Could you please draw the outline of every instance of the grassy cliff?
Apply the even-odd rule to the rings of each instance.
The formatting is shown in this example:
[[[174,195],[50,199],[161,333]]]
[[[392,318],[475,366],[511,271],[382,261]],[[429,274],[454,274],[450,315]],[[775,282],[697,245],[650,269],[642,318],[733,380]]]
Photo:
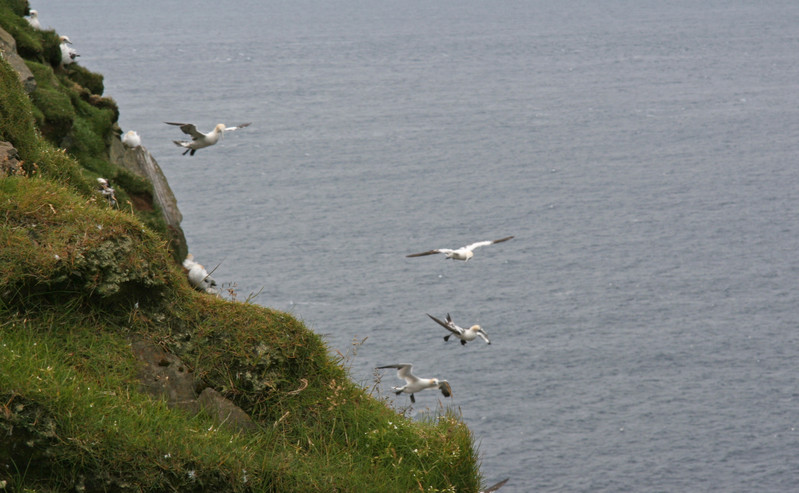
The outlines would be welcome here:
[[[350,381],[340,359],[332,357],[321,338],[287,313],[209,296],[190,289],[157,215],[130,207],[112,208],[96,190],[96,176],[114,176],[120,202],[148,187],[106,161],[106,143],[114,134],[117,112],[112,100],[102,97],[102,78],[80,67],[58,68],[53,50],[58,46],[55,32],[35,32],[25,24],[26,2],[0,0],[0,26],[13,35],[37,82],[37,90],[26,95],[15,71],[0,58],[0,139],[16,147],[22,165],[0,182],[0,490],[31,491],[478,491],[480,479],[472,435],[457,415],[443,409],[438,417],[420,422],[396,413],[380,398]],[[141,362],[132,348],[144,342],[179,360],[180,371],[190,375],[195,396],[211,388],[248,415],[253,426],[236,428],[206,412],[172,405],[146,391]]]

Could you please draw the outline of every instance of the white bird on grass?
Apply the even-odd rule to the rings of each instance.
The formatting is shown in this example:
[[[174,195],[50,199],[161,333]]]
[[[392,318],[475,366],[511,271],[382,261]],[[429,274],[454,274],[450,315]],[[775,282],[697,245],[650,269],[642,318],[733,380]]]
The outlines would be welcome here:
[[[29,15],[26,19],[30,25],[30,26],[36,30],[40,30],[41,29],[40,22],[38,18],[38,12],[35,10],[31,9]]]
[[[222,136],[223,132],[232,131],[249,126],[252,123],[246,123],[232,127],[227,127],[221,123],[216,125],[212,131],[206,134],[199,132],[194,124],[179,123],[171,122],[164,122],[168,124],[179,126],[184,133],[192,137],[192,141],[172,141],[178,146],[187,149],[183,153],[184,156],[188,153],[192,156],[195,154],[196,150],[216,144]]]
[[[474,251],[476,248],[506,241],[507,241],[515,237],[513,236],[510,236],[496,240],[476,242],[466,246],[456,249],[448,249],[444,248],[431,250],[424,252],[406,255],[406,257],[417,257],[441,253],[445,254],[447,259],[462,260],[467,261],[474,256]]]
[[[100,192],[107,200],[111,206],[116,208],[118,204],[115,195],[115,190],[111,187],[106,179],[98,176],[97,181],[100,187]]]
[[[491,343],[483,329],[478,325],[473,325],[467,329],[460,327],[453,322],[449,313],[448,312],[445,322],[429,314],[426,315],[452,333],[445,336],[443,340],[448,341],[451,335],[455,335],[461,341],[461,345],[465,345],[466,343],[476,339],[478,336],[484,340],[489,344]]]
[[[183,263],[183,267],[188,270],[188,279],[191,285],[196,289],[211,294],[218,294],[217,286],[216,282],[205,269],[204,266],[194,261],[193,255],[189,253]]]
[[[397,377],[406,381],[406,385],[399,387],[393,387],[394,392],[398,395],[404,392],[410,394],[411,403],[415,403],[414,393],[433,388],[439,388],[445,397],[450,397],[452,393],[449,383],[445,380],[440,380],[436,378],[427,379],[417,377],[412,374],[412,364],[395,364],[377,367],[377,369],[393,368],[398,369]]]
[[[137,132],[130,130],[123,135],[122,141],[123,145],[129,148],[135,148],[141,146],[141,139]]]
[[[78,56],[80,56],[76,51],[68,45],[72,44],[70,40],[67,36],[60,36],[61,66],[65,66],[73,63]]]

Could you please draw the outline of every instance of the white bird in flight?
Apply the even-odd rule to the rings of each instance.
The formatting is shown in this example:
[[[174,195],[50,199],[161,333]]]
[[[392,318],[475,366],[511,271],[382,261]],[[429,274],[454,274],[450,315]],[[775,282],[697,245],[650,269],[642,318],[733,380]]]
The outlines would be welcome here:
[[[164,122],[168,124],[179,126],[184,133],[192,137],[192,141],[172,141],[178,146],[187,149],[183,153],[184,156],[188,153],[193,156],[198,149],[208,147],[217,143],[222,136],[223,132],[232,131],[249,126],[252,123],[246,123],[232,127],[227,127],[221,123],[216,125],[212,131],[206,134],[199,132],[194,124],[179,123],[173,122]]]
[[[35,10],[31,9],[29,15],[26,19],[30,25],[30,26],[36,30],[40,30],[41,29],[40,22],[38,18],[38,12]]]
[[[510,236],[496,240],[476,242],[466,246],[456,249],[448,249],[444,248],[431,250],[424,252],[406,255],[406,257],[417,257],[441,253],[445,254],[447,259],[462,260],[467,261],[474,256],[474,251],[476,248],[506,241],[507,241],[515,237],[513,236]]]
[[[451,335],[455,335],[461,341],[461,345],[465,345],[466,343],[476,339],[478,336],[483,339],[486,343],[491,344],[484,330],[478,325],[473,325],[467,329],[460,327],[453,322],[449,313],[448,312],[445,322],[429,314],[426,315],[452,333],[445,336],[443,340],[448,341]]]
[[[506,478],[506,479],[499,482],[489,487],[484,490],[481,490],[480,493],[492,493],[496,491],[506,484],[509,480],[511,478]]]
[[[397,374],[398,378],[406,380],[406,385],[399,387],[393,387],[394,392],[398,395],[404,392],[410,394],[411,403],[415,403],[414,393],[433,388],[439,388],[445,397],[450,397],[452,393],[449,383],[445,380],[440,380],[436,378],[427,379],[418,377],[412,374],[412,364],[395,364],[377,367],[379,369],[394,368],[398,370]]]
[[[76,57],[80,56],[76,51],[68,45],[72,44],[70,40],[67,36],[60,36],[61,66],[65,66],[70,64],[74,62]]]

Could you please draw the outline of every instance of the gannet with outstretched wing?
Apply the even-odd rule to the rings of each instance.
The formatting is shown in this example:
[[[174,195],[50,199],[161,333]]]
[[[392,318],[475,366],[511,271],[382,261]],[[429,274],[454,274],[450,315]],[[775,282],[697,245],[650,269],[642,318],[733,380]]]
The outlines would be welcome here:
[[[478,325],[473,325],[467,329],[460,327],[453,322],[449,313],[448,312],[445,322],[429,314],[426,315],[452,333],[444,337],[444,341],[448,341],[451,335],[455,335],[460,340],[462,345],[479,337],[486,341],[486,343],[491,344],[484,330]]]
[[[406,255],[406,257],[417,257],[441,253],[445,254],[447,259],[462,260],[467,261],[474,256],[474,250],[479,247],[486,246],[510,240],[515,236],[509,236],[497,240],[476,242],[466,246],[456,249],[448,249],[444,248],[431,250],[424,252]]]
[[[232,127],[227,127],[221,123],[216,125],[212,131],[206,134],[199,132],[194,124],[179,123],[173,122],[164,122],[167,124],[179,126],[184,133],[192,137],[192,141],[173,141],[177,146],[185,148],[183,155],[188,153],[193,156],[198,149],[208,147],[217,143],[224,132],[232,131],[249,126],[252,123],[246,123]]]
[[[418,377],[412,374],[412,364],[395,364],[378,367],[378,369],[394,368],[398,370],[397,374],[398,378],[406,380],[406,385],[399,387],[392,387],[396,394],[406,393],[410,394],[411,403],[415,403],[414,393],[433,388],[439,388],[445,397],[450,397],[452,393],[449,383],[445,380],[440,380],[436,378],[427,379]]]

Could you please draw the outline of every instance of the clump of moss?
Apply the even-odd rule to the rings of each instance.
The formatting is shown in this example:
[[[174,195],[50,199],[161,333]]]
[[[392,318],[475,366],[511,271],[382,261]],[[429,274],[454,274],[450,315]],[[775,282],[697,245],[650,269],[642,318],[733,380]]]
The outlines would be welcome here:
[[[171,264],[170,259],[162,254],[162,241],[131,217],[100,207],[86,207],[86,199],[77,197],[66,189],[42,180],[32,180],[22,177],[10,177],[0,181],[0,187],[5,201],[0,207],[5,219],[5,226],[0,232],[0,243],[7,246],[0,251],[0,294],[10,303],[42,303],[45,299],[63,303],[65,297],[89,297],[129,299],[133,297],[148,298],[158,296],[165,285],[166,272]],[[92,196],[90,202],[99,200]]]

